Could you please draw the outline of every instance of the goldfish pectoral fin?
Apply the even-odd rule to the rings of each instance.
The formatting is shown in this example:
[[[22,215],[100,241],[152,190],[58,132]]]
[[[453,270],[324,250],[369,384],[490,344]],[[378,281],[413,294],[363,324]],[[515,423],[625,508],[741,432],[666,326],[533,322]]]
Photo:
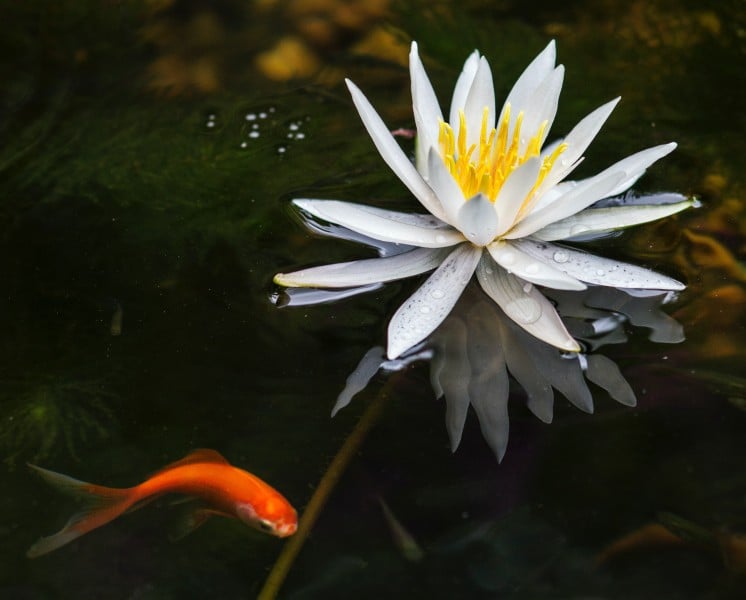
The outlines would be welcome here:
[[[198,508],[185,511],[177,523],[169,537],[170,541],[179,541],[200,527],[212,516],[212,512],[208,509],[204,508]]]

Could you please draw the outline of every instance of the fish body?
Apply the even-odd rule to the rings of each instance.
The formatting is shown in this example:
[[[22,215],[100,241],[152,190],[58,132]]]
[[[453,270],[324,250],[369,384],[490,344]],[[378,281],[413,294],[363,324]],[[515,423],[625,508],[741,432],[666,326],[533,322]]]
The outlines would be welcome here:
[[[232,465],[216,451],[201,449],[193,452],[183,459],[165,467],[137,486],[126,488],[110,488],[76,480],[67,476],[31,465],[44,479],[57,488],[86,502],[88,506],[72,517],[61,531],[51,536],[39,539],[29,550],[26,556],[35,557],[47,553],[112,520],[125,512],[136,509],[159,496],[169,493],[180,494],[201,500],[203,504],[193,512],[187,530],[193,530],[213,514],[238,519],[250,526],[279,537],[285,537],[294,533],[297,527],[297,513],[287,500],[276,490],[254,475]]]

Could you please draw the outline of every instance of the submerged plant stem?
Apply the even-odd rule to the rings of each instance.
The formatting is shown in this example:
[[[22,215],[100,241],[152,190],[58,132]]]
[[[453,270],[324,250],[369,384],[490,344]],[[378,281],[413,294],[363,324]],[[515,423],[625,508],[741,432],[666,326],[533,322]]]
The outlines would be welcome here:
[[[258,596],[258,600],[274,600],[278,593],[297,556],[302,548],[329,497],[373,426],[379,419],[395,385],[397,374],[393,374],[365,411],[326,470],[300,518],[297,532],[287,542],[272,568]]]

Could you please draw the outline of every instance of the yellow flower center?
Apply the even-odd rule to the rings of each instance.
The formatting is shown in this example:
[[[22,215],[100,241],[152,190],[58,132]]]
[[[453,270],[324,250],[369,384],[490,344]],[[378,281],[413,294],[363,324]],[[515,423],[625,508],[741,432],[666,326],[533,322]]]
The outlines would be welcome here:
[[[509,131],[511,107],[507,104],[502,118],[497,128],[488,129],[489,110],[485,106],[482,117],[479,143],[467,147],[467,131],[465,113],[459,110],[459,133],[456,140],[452,126],[445,122],[440,121],[439,141],[442,159],[467,199],[481,192],[494,202],[502,186],[513,171],[528,160],[540,155],[541,144],[548,121],[542,122],[537,131],[528,141],[522,154],[520,152],[520,138],[524,111],[518,114],[512,134],[509,138]],[[551,169],[555,161],[568,146],[563,142],[549,155],[544,158],[534,185],[524,201],[522,210],[526,208],[533,195]]]

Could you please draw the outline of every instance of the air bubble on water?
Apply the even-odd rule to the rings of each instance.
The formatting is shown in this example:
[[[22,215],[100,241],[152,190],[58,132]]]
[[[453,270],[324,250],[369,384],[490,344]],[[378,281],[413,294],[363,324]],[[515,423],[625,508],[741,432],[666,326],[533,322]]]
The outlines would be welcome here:
[[[290,123],[289,127],[287,128],[291,131],[296,131],[299,129],[299,125],[296,123]]]
[[[250,121],[252,121],[256,119],[256,114],[252,113],[247,113],[245,116],[245,120]]]
[[[564,263],[568,261],[569,259],[569,255],[566,251],[562,250],[559,250],[554,252],[553,256],[553,260],[558,263]]]
[[[242,148],[246,148],[247,146],[247,142],[243,141],[245,142],[241,142],[240,147]]]
[[[259,118],[261,119],[265,119],[267,117],[267,113],[265,112],[260,112],[258,115]]]
[[[299,140],[305,138],[305,134],[301,132],[299,132],[295,135],[295,139]]]
[[[214,127],[215,126],[215,122],[211,120],[209,120],[206,124],[207,127],[210,128]]]
[[[250,133],[249,131],[248,137],[253,138],[258,138],[260,135],[261,134],[257,131],[251,131]]]
[[[289,139],[293,139],[293,137],[294,137],[292,133],[289,133],[285,136]]]
[[[287,149],[285,146],[279,146],[277,149],[277,153],[279,154],[283,154],[286,153]]]
[[[256,124],[252,124],[252,129],[254,130],[258,130],[259,128],[259,124],[255,123]]]

